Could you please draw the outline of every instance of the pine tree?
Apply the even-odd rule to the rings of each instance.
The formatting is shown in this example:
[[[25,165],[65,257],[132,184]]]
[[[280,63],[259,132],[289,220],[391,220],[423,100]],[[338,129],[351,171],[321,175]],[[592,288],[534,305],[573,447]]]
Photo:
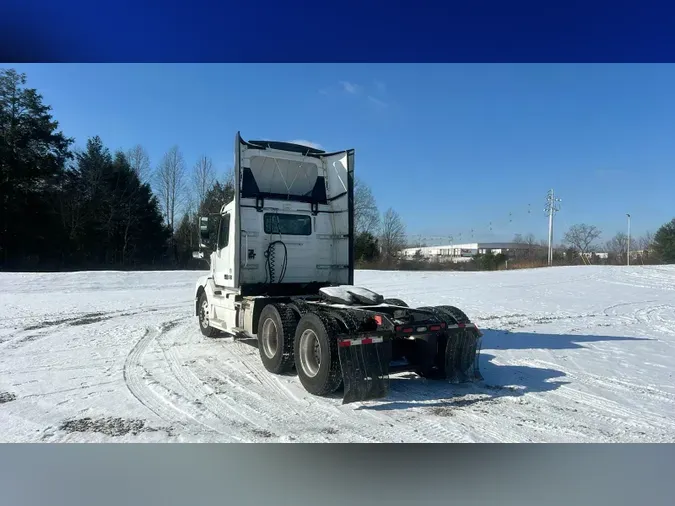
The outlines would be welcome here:
[[[658,230],[654,236],[654,251],[660,261],[669,264],[675,263],[675,218],[669,222],[665,224]]]
[[[70,174],[66,192],[71,216],[67,221],[74,224],[70,229],[71,244],[75,252],[75,262],[84,262],[85,266],[132,266],[153,265],[166,259],[166,243],[170,234],[163,222],[157,199],[153,196],[148,184],[142,184],[125,155],[119,151],[112,156],[99,137],[88,139],[86,150],[78,155],[75,170]]]
[[[64,173],[65,165],[70,156],[69,147],[73,141],[62,134],[58,129],[58,123],[52,118],[50,106],[44,104],[42,97],[36,90],[26,87],[26,76],[11,69],[2,69],[0,73],[0,265],[4,267],[18,266],[22,261],[33,257],[38,262],[59,257],[60,220],[56,209],[52,205],[54,201],[53,197],[59,186]]]

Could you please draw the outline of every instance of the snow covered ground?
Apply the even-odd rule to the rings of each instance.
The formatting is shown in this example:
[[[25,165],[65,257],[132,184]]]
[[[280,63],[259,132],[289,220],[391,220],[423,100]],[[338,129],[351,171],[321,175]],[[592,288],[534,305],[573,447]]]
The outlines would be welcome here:
[[[119,441],[252,442],[675,442],[675,267],[577,267],[484,273],[356,272],[356,283],[415,306],[449,304],[462,308],[485,332],[481,362],[483,384],[455,386],[406,374],[391,377],[391,396],[380,401],[342,406],[339,398],[317,398],[306,393],[295,376],[272,376],[263,369],[255,346],[228,338],[205,339],[193,314],[193,290],[197,272],[100,272],[45,274],[0,273],[0,442],[114,442]]]

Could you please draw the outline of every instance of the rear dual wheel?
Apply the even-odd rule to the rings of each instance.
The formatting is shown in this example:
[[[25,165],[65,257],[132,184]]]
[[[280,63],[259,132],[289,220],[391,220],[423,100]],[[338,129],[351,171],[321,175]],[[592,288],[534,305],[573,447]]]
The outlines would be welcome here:
[[[340,328],[331,316],[308,313],[299,318],[296,312],[284,304],[268,304],[261,312],[257,336],[260,356],[266,370],[276,374],[281,374],[289,371],[295,366],[300,382],[310,394],[321,396],[333,393],[341,386],[342,376],[335,336]]]
[[[258,333],[258,346],[261,360],[267,371],[277,374],[282,374],[290,371],[294,364],[294,335],[298,320],[297,314],[290,308],[284,304],[269,304],[263,308],[260,315]]]
[[[414,360],[416,373],[423,378],[438,380],[446,378],[445,350],[447,345],[448,337],[447,331],[439,334],[433,339],[429,340],[417,339],[415,342]],[[436,307],[420,307],[419,309],[433,312],[434,315],[446,323],[446,325],[451,325],[456,323],[453,318],[449,317],[445,312],[441,311]]]
[[[470,329],[456,329],[456,330],[439,333],[435,340],[425,341],[419,338],[415,344],[415,371],[419,376],[429,379],[442,379],[466,377],[467,357],[474,357],[477,350],[476,341],[469,338]],[[434,307],[422,307],[421,309],[433,312],[436,316],[448,325],[467,324],[472,322],[464,312],[455,307],[442,305]],[[455,348],[452,352],[453,360],[451,364],[446,364],[446,350],[449,345]],[[476,370],[474,374],[476,378],[482,378]],[[464,349],[456,348],[464,345]]]
[[[299,321],[295,332],[294,347],[295,364],[299,379],[305,389],[313,395],[322,396],[335,392],[340,386],[342,382],[342,374],[339,360],[336,336],[339,328],[337,323],[331,316],[312,313],[306,313]]]

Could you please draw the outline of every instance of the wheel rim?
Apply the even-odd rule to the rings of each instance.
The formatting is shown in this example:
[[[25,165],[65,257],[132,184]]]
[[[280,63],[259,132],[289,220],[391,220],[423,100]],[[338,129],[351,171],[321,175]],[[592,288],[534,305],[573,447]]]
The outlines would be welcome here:
[[[304,373],[309,377],[314,377],[318,374],[321,364],[321,346],[317,335],[313,329],[307,329],[301,334],[299,346],[300,356],[300,362]]]
[[[209,324],[209,309],[208,300],[204,299],[204,300],[201,305],[200,312],[200,323],[204,329],[208,328]]]
[[[262,332],[261,332],[263,352],[270,359],[274,357],[278,348],[278,331],[276,323],[271,318],[267,318],[263,324]]]

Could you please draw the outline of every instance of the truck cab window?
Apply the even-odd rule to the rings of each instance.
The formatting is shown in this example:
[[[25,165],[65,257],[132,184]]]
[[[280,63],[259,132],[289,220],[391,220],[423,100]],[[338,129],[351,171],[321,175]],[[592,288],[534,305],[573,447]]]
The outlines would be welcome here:
[[[269,234],[294,235],[311,235],[311,220],[309,216],[303,215],[284,214],[274,213],[265,213],[264,218],[264,233]]]
[[[225,214],[227,215],[222,216],[220,221],[220,225],[218,237],[218,249],[221,249],[227,246],[229,242],[229,234],[230,214]]]

